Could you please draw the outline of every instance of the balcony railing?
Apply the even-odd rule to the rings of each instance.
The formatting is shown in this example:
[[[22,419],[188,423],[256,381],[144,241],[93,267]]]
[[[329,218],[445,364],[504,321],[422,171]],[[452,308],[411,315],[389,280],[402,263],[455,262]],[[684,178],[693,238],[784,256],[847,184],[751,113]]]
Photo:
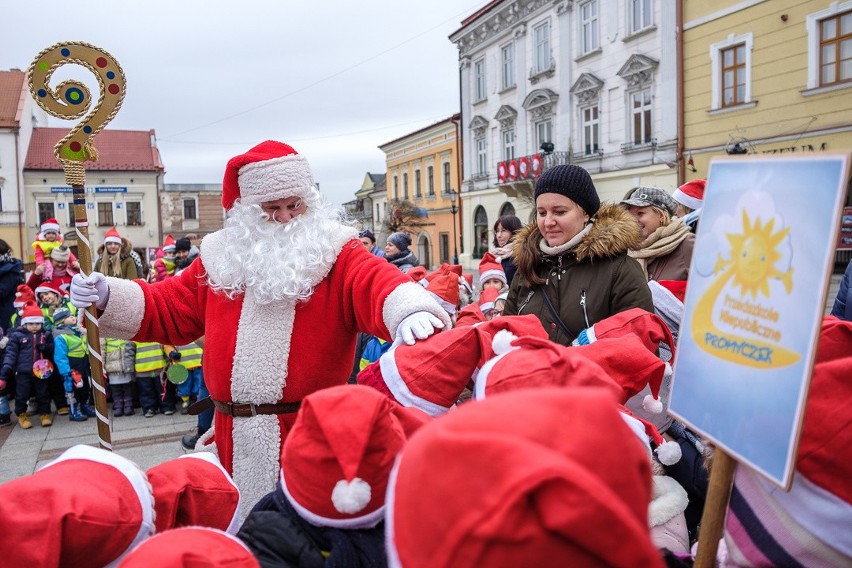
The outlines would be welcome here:
[[[621,144],[621,152],[627,152],[636,151],[649,149],[657,146],[657,138],[653,138],[645,141],[639,142],[630,142]]]
[[[499,184],[507,184],[527,180],[531,182],[548,169],[558,165],[562,165],[571,163],[570,153],[566,151],[555,151],[548,153],[539,153],[499,162],[497,166],[497,176]]]

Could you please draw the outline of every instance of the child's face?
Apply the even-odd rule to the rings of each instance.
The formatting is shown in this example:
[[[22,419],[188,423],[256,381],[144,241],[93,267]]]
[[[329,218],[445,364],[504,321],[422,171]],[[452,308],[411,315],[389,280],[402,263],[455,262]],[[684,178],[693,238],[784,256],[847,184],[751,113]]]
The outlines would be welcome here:
[[[59,297],[56,293],[52,292],[41,292],[39,295],[39,300],[44,304],[50,306],[57,305],[59,302]]]
[[[482,285],[482,289],[485,290],[489,288],[494,288],[498,290],[502,289],[504,285],[502,281],[496,278],[492,278],[485,281]]]
[[[41,330],[42,328],[42,324],[40,323],[27,323],[25,324],[24,325],[26,330],[30,333],[35,333]]]
[[[52,242],[56,240],[58,236],[58,233],[54,231],[48,231],[43,234],[43,235],[46,241]]]
[[[69,327],[74,327],[77,323],[77,318],[73,315],[66,318],[61,322],[60,323]]]

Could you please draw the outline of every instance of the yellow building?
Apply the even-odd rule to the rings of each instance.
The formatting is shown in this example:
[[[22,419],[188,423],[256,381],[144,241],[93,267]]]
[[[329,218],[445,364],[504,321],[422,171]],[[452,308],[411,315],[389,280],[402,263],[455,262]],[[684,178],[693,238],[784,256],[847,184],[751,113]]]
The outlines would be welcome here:
[[[457,223],[462,214],[462,205],[458,197],[459,180],[458,175],[458,128],[459,114],[446,119],[381,145],[380,149],[386,154],[387,211],[391,211],[394,205],[406,201],[424,210],[429,216],[423,219],[426,223],[417,234],[412,234],[412,249],[421,264],[429,270],[436,269],[442,262],[454,262],[454,257],[463,252],[459,247],[462,237]]]
[[[684,154],[689,160],[686,170],[687,179],[706,178],[710,160],[715,156],[746,155],[811,154],[852,149],[852,1],[806,0],[794,3],[763,0],[727,0],[712,2],[683,2],[683,104]]]

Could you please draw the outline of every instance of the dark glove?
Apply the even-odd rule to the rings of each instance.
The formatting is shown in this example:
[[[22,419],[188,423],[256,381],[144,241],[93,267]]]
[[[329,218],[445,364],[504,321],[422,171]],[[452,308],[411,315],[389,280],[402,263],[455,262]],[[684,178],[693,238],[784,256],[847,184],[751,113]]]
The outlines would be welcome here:
[[[169,358],[174,361],[180,361],[181,359],[181,354],[177,351],[171,351],[169,354]]]

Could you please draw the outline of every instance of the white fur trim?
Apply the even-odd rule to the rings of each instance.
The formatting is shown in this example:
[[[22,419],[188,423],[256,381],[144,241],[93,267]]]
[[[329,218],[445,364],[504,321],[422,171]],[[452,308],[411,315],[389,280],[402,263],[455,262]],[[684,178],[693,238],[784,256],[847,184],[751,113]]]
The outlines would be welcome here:
[[[49,467],[64,461],[77,460],[85,460],[104,464],[113,467],[128,479],[140,503],[142,514],[142,521],[136,536],[123,553],[107,565],[108,567],[117,566],[122,558],[140,543],[150,537],[155,531],[154,516],[154,505],[152,488],[145,474],[136,464],[116,453],[98,448],[81,444],[73,446],[64,452],[55,460],[44,467]]]
[[[663,403],[659,400],[655,399],[652,395],[649,394],[644,397],[642,405],[645,410],[650,413],[656,414],[660,414],[663,410]]]
[[[21,323],[23,324],[34,323],[44,324],[44,320],[43,316],[29,316],[21,318]]]
[[[506,282],[506,276],[504,270],[490,269],[492,270],[487,270],[480,274],[479,279],[480,285],[489,280],[490,279],[497,279],[501,281],[505,284]]]
[[[60,225],[57,223],[43,223],[40,228],[41,232],[44,233],[52,231],[59,233],[61,229]]]
[[[342,479],[336,483],[331,495],[332,502],[336,510],[344,514],[353,514],[363,510],[370,502],[372,493],[372,489],[368,482],[360,478],[356,477],[349,481]]]
[[[484,302],[480,304],[480,310],[485,314],[490,311],[494,309],[495,303],[496,302]]]
[[[509,330],[503,329],[505,330],[499,330],[494,336],[492,340],[492,350],[498,355],[509,352],[511,350],[519,348],[511,346],[511,342],[519,338]]]
[[[452,315],[456,313],[456,309],[455,305],[445,300],[433,292],[429,291],[429,293],[439,304],[448,314]]]
[[[186,458],[199,459],[210,463],[218,468],[227,481],[237,490],[238,496],[238,501],[228,526],[227,533],[232,535],[236,535],[241,524],[241,500],[239,490],[230,475],[222,465],[217,455],[210,452],[195,452],[197,453],[185,454],[177,459]]]
[[[507,353],[503,353],[489,360],[476,372],[474,380],[474,386],[473,397],[478,400],[486,399],[486,392],[485,392],[488,376],[493,368]]]
[[[444,329],[449,329],[453,326],[450,317],[430,293],[414,281],[404,283],[396,287],[385,299],[382,310],[383,320],[392,337],[396,336],[396,329],[405,317],[417,312],[426,311],[438,317],[445,325]]]
[[[107,305],[99,319],[99,327],[102,336],[119,339],[132,339],[140,329],[145,310],[145,304],[144,295],[139,284],[133,281],[110,277],[106,278],[109,288],[109,299]]]
[[[678,188],[673,192],[672,197],[675,201],[689,208],[694,210],[702,208],[703,202],[704,201],[689,195],[682,191]]]
[[[109,236],[104,238],[104,242],[105,244],[109,243],[122,244],[122,239],[119,237]]]
[[[286,384],[291,339],[295,314],[295,300],[286,300],[265,305],[258,304],[250,293],[244,296],[238,327],[231,381],[231,396],[235,403],[273,404],[280,400]],[[277,415],[258,415],[258,416],[233,419],[233,478],[245,500],[245,511],[252,509],[259,499],[274,489],[280,466],[281,432]]]
[[[666,441],[658,447],[655,452],[660,462],[665,465],[672,465],[680,461],[682,454],[679,444],[673,441]]]
[[[688,496],[684,488],[675,480],[667,476],[654,475],[652,479],[652,498],[648,512],[650,527],[660,526],[683,512],[686,508],[689,502]]]
[[[645,425],[640,421],[634,417],[624,412],[620,412],[620,414],[625,423],[638,438],[647,452],[650,459],[652,456],[652,450],[650,444],[650,440],[645,430]]]
[[[400,404],[406,407],[413,407],[423,411],[433,417],[439,416],[447,412],[450,409],[437,404],[412,393],[402,376],[396,363],[396,352],[400,344],[395,342],[387,352],[380,357],[379,362],[382,375],[384,382],[395,398]]]
[[[241,202],[245,203],[254,204],[295,196],[307,197],[314,185],[313,179],[309,164],[301,155],[292,154],[285,156],[248,164],[240,168],[238,175]]]
[[[41,293],[45,293],[49,292],[51,293],[58,294],[57,290],[53,288],[46,284],[42,284],[37,286],[34,292],[37,295]]]
[[[346,519],[334,519],[321,516],[310,511],[297,502],[288,489],[284,475],[282,471],[279,477],[282,490],[286,498],[299,515],[299,516],[315,526],[322,526],[343,529],[356,529],[373,528],[385,518],[385,506],[383,505],[368,514],[357,517]]]

